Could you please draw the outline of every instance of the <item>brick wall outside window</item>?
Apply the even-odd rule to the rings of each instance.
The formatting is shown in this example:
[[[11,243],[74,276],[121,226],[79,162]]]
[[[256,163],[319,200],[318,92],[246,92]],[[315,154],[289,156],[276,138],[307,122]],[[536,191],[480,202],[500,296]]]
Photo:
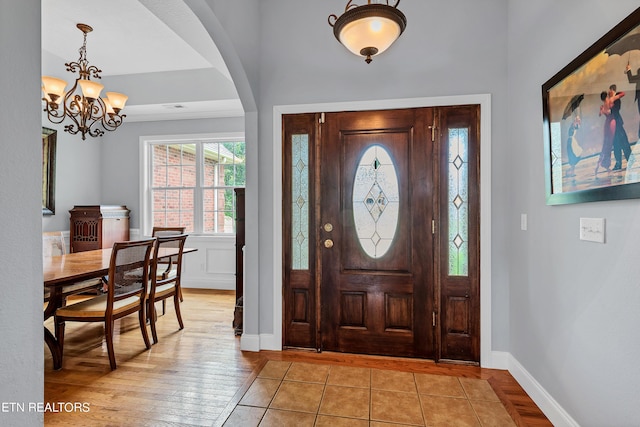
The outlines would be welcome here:
[[[234,186],[244,186],[244,143],[231,142],[226,144],[231,150],[222,143],[210,143],[204,143],[204,154],[202,183],[198,182],[196,163],[198,161],[196,144],[155,144],[151,146],[152,184],[152,192],[153,226],[185,226],[186,232],[223,233],[231,233],[235,231],[234,217],[235,197],[233,190]],[[201,191],[202,203],[202,230],[196,230],[196,198]],[[239,146],[239,153],[234,153]],[[225,181],[232,181],[232,185]]]

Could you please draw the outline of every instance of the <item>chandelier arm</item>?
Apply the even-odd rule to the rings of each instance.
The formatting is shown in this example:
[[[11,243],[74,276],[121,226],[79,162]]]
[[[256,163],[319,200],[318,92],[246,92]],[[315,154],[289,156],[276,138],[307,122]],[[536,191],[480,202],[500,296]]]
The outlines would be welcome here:
[[[74,117],[80,116],[82,111],[84,107],[84,97],[76,93],[77,88],[79,79],[76,79],[75,83],[69,91],[65,95],[63,99],[64,114],[75,120],[78,125],[80,125]]]
[[[88,133],[92,136],[101,136],[105,132],[98,128],[93,128],[94,126],[101,125],[106,131],[115,131],[122,123],[125,115],[120,115],[113,113],[108,113],[103,99],[97,98],[91,106],[91,115],[87,117],[87,121],[91,123],[86,127],[92,131]]]
[[[93,128],[96,123],[100,124],[100,118],[89,118],[89,120],[85,117],[82,118],[82,124],[79,124],[75,117],[71,117],[72,121],[76,124],[65,125],[65,131],[73,134],[82,133],[82,139],[85,140],[88,133],[92,137],[96,137],[104,135],[104,131],[98,127]]]
[[[92,130],[95,125],[103,122],[106,114],[106,107],[103,102],[101,98],[97,98],[92,102],[87,102],[87,113],[83,115],[83,126],[91,136],[99,136],[103,134],[100,129],[96,128]]]
[[[74,135],[80,132],[80,129],[76,126],[73,124],[68,124],[70,125],[65,125],[64,130],[64,131]],[[84,133],[82,133],[84,140]]]
[[[93,128],[93,127],[96,123],[100,123],[98,121],[94,121],[86,130],[86,134],[87,133],[92,137],[98,137],[104,135],[105,131],[99,128],[100,127]]]
[[[64,107],[65,111],[65,116],[69,118],[73,123],[65,126],[65,131],[73,135],[74,135],[80,132],[82,133],[83,140],[85,139],[84,122],[82,114],[82,99],[77,95],[74,96],[69,98],[68,97],[69,101],[68,105],[65,101]]]
[[[356,4],[353,4],[353,0],[349,0],[345,7],[345,12],[346,12],[350,9],[354,7],[360,7]],[[370,2],[370,0],[368,0],[368,5]]]
[[[127,115],[111,114],[106,114],[102,119],[102,125],[105,129],[110,130],[114,130],[118,128],[123,122],[123,120]]]
[[[47,112],[47,116],[49,121],[55,124],[59,124],[63,122],[66,117],[64,113],[64,109],[60,109],[58,105],[52,102],[47,102],[46,98],[42,98],[45,102],[45,107],[43,111]]]
[[[76,70],[80,68],[80,64],[76,62],[68,62],[70,63],[65,63],[66,69],[66,71],[74,73],[76,72]]]
[[[95,66],[88,66],[90,67],[86,68],[87,75],[88,77],[91,73],[93,78],[101,79],[100,73],[103,71]]]
[[[347,12],[349,9],[359,7],[359,5],[353,3],[354,0],[349,0],[345,8],[345,12]],[[395,4],[391,7],[397,7],[400,2],[400,0],[397,0]],[[370,5],[372,2],[372,0],[367,0],[367,4]],[[389,5],[389,0],[386,0],[386,4]]]
[[[45,101],[45,107],[43,111],[47,112],[48,119],[53,123],[57,124],[61,123],[64,119],[66,115],[66,111],[64,107],[64,98],[60,99],[61,103],[55,102],[53,100],[49,100],[48,95],[42,98],[42,100]],[[62,105],[62,108],[59,107]]]
[[[98,128],[92,130],[89,128],[78,128],[73,123],[69,125],[65,125],[64,131],[69,133],[73,135],[80,133],[83,140],[86,140],[86,134],[89,134],[89,136],[94,137],[102,136],[105,132]]]

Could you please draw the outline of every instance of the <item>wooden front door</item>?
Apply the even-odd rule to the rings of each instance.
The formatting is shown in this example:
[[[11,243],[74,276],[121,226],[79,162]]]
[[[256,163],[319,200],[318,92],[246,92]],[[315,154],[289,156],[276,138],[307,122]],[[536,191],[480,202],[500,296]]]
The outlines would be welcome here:
[[[309,347],[330,351],[428,358],[479,361],[479,287],[470,283],[478,278],[477,256],[469,256],[469,249],[478,246],[477,236],[469,237],[469,231],[476,232],[478,227],[460,226],[461,221],[475,221],[476,206],[469,210],[478,191],[476,178],[468,179],[469,172],[478,173],[477,164],[468,158],[477,152],[468,148],[464,154],[456,145],[455,164],[450,162],[452,134],[446,129],[454,111],[469,110],[462,107],[450,107],[297,115],[284,117],[284,343],[285,347]],[[467,141],[477,145],[477,107],[472,107],[476,114],[466,115]],[[466,174],[466,189],[451,191],[453,173],[461,164]],[[462,207],[465,218],[458,216],[455,224],[451,212]],[[448,264],[464,267],[453,271]]]
[[[360,353],[433,358],[434,336],[431,314],[434,306],[433,237],[431,226],[433,207],[432,140],[426,137],[424,123],[432,123],[433,109],[325,114],[322,145],[320,186],[321,256],[321,343],[324,350]]]

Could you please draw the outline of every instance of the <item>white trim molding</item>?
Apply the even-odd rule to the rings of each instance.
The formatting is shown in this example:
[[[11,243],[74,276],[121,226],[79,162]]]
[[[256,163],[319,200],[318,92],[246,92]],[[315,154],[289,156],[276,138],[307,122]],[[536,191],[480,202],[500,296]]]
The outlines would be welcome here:
[[[243,351],[247,351],[258,352],[261,350],[260,343],[260,336],[256,334],[250,334],[243,332],[240,338],[240,349]]]
[[[506,352],[498,351],[491,351],[491,362],[490,364],[492,369],[509,370],[509,363],[510,353]]]
[[[480,359],[482,367],[492,368],[491,289],[491,94],[486,94],[469,95],[363,101],[291,105],[278,105],[273,107],[273,139],[272,144],[274,156],[273,165],[273,200],[282,200],[283,193],[281,176],[282,166],[282,157],[276,153],[282,153],[282,115],[287,114],[350,111],[358,111],[479,104],[481,109],[480,154],[481,219],[480,230],[481,252],[480,269],[481,282],[480,287],[481,321]],[[277,344],[275,350],[282,350],[282,297],[283,286],[282,269],[282,203],[274,203],[273,240],[274,244],[273,251],[274,272],[273,281],[273,344]]]
[[[247,334],[243,333],[241,337],[240,347],[242,351],[250,351],[257,352],[261,350],[269,350],[278,351],[282,350],[282,342],[273,334],[261,334],[257,335],[253,334]]]
[[[555,427],[579,427],[579,425],[544,388],[510,353],[506,353],[508,356],[508,369],[511,374],[546,416]]]

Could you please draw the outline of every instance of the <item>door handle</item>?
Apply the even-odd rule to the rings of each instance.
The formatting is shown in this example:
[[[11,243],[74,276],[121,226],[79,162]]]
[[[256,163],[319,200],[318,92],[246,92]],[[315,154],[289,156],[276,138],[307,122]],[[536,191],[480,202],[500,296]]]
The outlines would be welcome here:
[[[324,242],[325,249],[326,248],[332,248],[334,244],[333,240],[329,239],[326,239]]]

